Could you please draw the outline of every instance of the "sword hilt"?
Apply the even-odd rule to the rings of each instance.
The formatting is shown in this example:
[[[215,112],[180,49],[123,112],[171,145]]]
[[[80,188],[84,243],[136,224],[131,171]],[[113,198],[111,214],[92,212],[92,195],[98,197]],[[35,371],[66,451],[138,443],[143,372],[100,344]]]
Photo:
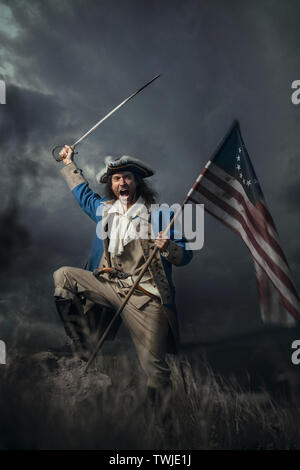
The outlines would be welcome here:
[[[59,155],[59,151],[65,146],[63,145],[57,145],[59,146],[55,146],[52,150],[52,155],[54,159],[58,162],[62,161],[64,159]],[[74,151],[75,147],[74,145],[70,146],[70,148]],[[74,152],[74,155],[75,154],[79,153],[78,152]]]

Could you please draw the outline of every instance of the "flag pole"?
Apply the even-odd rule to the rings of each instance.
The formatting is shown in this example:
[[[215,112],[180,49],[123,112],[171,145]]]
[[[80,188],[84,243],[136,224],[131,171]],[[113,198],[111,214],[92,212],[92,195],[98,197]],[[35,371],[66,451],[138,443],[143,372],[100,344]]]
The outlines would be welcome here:
[[[132,286],[126,296],[123,302],[119,308],[114,315],[96,346],[89,359],[83,371],[86,372],[95,358],[102,345],[112,326],[124,309],[129,299],[146,271],[154,258],[159,249],[156,245],[150,256],[144,265],[143,268]],[[192,188],[187,194],[181,206],[176,213],[163,233],[163,236],[168,234],[170,230],[173,226],[180,213],[183,211],[185,205],[188,201]],[[202,179],[203,174],[201,173],[197,179],[195,185]]]
[[[86,372],[95,358],[102,345],[112,326],[124,309],[129,299],[133,293],[138,284],[151,263],[156,254],[159,249],[156,245],[150,256],[144,265],[143,268],[132,286],[126,296],[123,302],[119,308],[114,315],[96,346],[87,363],[83,371]],[[188,199],[187,195],[180,208],[175,215],[163,233],[163,236],[169,232],[179,215],[182,211],[184,206]]]

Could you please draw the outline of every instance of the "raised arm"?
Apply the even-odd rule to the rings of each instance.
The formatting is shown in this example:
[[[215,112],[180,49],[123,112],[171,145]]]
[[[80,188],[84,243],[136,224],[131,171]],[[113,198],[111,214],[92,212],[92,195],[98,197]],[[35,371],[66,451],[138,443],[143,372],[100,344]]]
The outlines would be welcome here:
[[[74,161],[74,153],[70,146],[65,145],[60,154],[63,159],[64,167],[61,172],[65,180],[76,199],[82,209],[93,221],[97,222],[100,218],[96,216],[98,206],[107,198],[102,198],[89,188],[88,182],[83,175],[81,168],[80,170]]]

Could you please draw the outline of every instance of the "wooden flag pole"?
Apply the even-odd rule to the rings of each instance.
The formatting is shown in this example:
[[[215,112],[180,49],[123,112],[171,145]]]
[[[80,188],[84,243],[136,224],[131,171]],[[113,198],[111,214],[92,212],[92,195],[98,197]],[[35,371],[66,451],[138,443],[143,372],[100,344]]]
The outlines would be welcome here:
[[[156,254],[159,249],[157,245],[144,265],[143,268],[132,286],[126,296],[123,302],[119,308],[114,315],[96,346],[87,363],[84,369],[84,372],[87,372],[88,369],[96,356],[102,345],[113,324],[118,317],[124,309],[129,299],[133,293],[138,284],[151,263]],[[189,198],[189,192],[183,202],[181,206],[176,213],[163,233],[163,236],[169,233],[170,230],[174,224],[175,221],[183,210],[184,206],[187,202]]]

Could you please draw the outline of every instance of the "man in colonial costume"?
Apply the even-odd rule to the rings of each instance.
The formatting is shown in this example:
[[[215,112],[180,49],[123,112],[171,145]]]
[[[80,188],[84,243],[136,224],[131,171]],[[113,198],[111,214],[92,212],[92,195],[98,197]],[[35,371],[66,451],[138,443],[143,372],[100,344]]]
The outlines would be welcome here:
[[[176,354],[179,349],[179,330],[174,296],[175,292],[172,280],[172,266],[183,266],[190,262],[193,253],[186,249],[183,237],[177,239],[172,228],[168,239],[162,234],[174,214],[169,210],[155,207],[155,193],[145,180],[153,175],[153,169],[138,159],[126,156],[116,159],[107,158],[105,168],[97,175],[99,182],[105,184],[106,197],[101,197],[90,189],[87,181],[73,160],[73,150],[66,145],[60,153],[64,163],[64,167],[61,172],[81,208],[96,224],[96,233],[88,264],[86,269],[63,267],[54,272],[56,306],[65,327],[66,332],[72,340],[74,350],[83,358],[87,358],[80,330],[76,325],[76,318],[83,317],[92,304],[97,304],[107,308],[110,312],[118,309],[155,246],[160,248],[122,312],[120,321],[124,322],[129,331],[134,344],[140,364],[147,377],[148,395],[156,399],[170,387],[170,370],[165,358],[166,353]],[[142,236],[137,236],[137,227],[147,227]],[[85,306],[79,299],[86,299]]]

